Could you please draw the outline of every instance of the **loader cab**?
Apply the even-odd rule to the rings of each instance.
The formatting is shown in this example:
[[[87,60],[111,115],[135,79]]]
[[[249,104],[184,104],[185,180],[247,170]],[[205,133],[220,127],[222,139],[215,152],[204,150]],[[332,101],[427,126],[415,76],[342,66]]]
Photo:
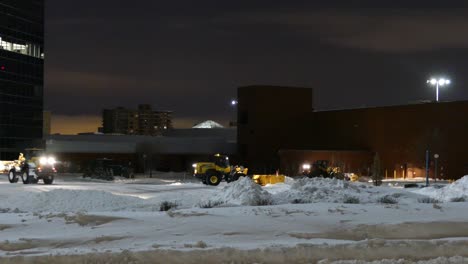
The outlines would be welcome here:
[[[23,160],[26,164],[30,163],[34,163],[37,166],[44,167],[51,167],[55,169],[54,166],[56,162],[56,161],[55,157],[49,154],[43,149],[33,148],[28,148],[30,149],[25,149],[24,152]],[[19,159],[20,160],[21,158],[21,153]]]
[[[31,148],[29,149],[25,149],[24,154],[24,158],[28,161],[32,160],[31,159],[40,157],[44,155],[45,155],[45,151],[43,149]]]
[[[215,165],[222,168],[226,168],[230,167],[229,158],[228,156],[224,155],[217,154],[213,156],[212,162],[216,164]]]

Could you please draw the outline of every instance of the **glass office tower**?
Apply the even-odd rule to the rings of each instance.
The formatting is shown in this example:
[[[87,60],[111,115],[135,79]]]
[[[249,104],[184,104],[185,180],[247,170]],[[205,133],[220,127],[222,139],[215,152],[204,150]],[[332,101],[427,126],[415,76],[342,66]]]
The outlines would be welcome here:
[[[0,160],[16,159],[18,154],[25,148],[38,147],[44,147],[42,136],[43,94],[44,37],[44,0],[0,0]]]

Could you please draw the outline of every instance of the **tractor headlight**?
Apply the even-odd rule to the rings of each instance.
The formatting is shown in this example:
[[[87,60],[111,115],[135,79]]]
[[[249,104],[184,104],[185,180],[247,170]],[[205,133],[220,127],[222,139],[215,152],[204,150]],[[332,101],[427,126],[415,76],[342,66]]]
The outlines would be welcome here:
[[[47,157],[41,157],[39,160],[41,165],[46,165],[48,161]]]
[[[39,158],[40,165],[54,165],[56,163],[56,159],[53,157],[44,157],[46,156]]]
[[[198,167],[197,166],[197,164],[195,163],[191,166],[194,168]]]
[[[310,170],[311,169],[311,165],[309,164],[303,164],[302,167],[303,170]]]
[[[56,163],[56,159],[53,157],[49,157],[47,160],[48,164],[53,165]]]

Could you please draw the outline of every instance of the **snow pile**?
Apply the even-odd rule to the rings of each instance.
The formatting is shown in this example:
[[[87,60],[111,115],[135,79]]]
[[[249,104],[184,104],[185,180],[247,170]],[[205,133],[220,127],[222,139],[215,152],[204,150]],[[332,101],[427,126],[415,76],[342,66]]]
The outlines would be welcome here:
[[[405,191],[388,188],[371,186],[367,184],[350,182],[337,179],[321,178],[304,178],[296,180],[292,179],[287,179],[284,183],[269,185],[263,187],[253,182],[249,177],[244,177],[239,180],[229,184],[206,201],[201,200],[201,204],[206,204],[206,202],[241,205],[261,205],[299,203],[338,203],[355,204],[378,203],[382,204],[415,203],[426,196]]]
[[[442,188],[437,188],[433,186],[421,189],[416,191],[416,193],[422,194],[443,202],[449,202],[457,200],[464,200],[468,201],[468,175]]]
[[[142,199],[134,197],[117,195],[105,191],[89,190],[72,190],[58,189],[45,192],[24,195],[23,199],[16,199],[8,201],[5,205],[0,205],[2,207],[16,208],[21,211],[32,212],[67,212],[90,211],[98,212],[109,211],[116,211],[124,209],[140,207],[147,205],[146,201]]]
[[[229,184],[216,194],[214,196],[211,200],[214,201],[220,201],[227,204],[249,205],[253,206],[258,205],[267,205],[272,203],[272,197],[270,193],[262,189],[262,187],[254,182],[248,177],[241,177],[239,180]]]
[[[303,178],[296,181],[291,185],[291,189],[286,191],[275,194],[274,199],[276,203],[315,203],[320,202],[343,203],[347,202],[356,203],[364,203],[370,201],[370,193],[366,192],[367,188],[373,188],[365,185],[352,183],[336,179],[320,178]]]
[[[206,129],[221,128],[225,128],[222,125],[216,122],[211,120],[207,120],[192,127],[194,128],[201,129]]]

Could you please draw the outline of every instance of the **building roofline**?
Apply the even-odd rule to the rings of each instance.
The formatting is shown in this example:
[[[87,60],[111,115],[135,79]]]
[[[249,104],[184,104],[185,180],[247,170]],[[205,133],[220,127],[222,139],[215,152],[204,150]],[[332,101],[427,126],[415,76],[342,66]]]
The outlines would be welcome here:
[[[254,88],[261,89],[304,89],[311,90],[314,88],[308,87],[290,86],[272,85],[248,85],[246,86],[241,86],[237,88],[240,89],[250,89]]]
[[[286,152],[350,152],[348,153],[357,152],[364,152],[371,153],[374,151],[364,150],[346,150],[334,149],[326,150],[322,149],[318,150],[314,149],[281,149],[277,152],[279,153]]]
[[[332,112],[343,111],[360,110],[381,109],[388,108],[409,107],[425,106],[430,105],[438,105],[457,104],[455,103],[464,104],[468,104],[468,100],[461,100],[457,101],[449,101],[437,102],[433,101],[427,102],[420,102],[407,104],[391,105],[380,106],[360,107],[352,108],[334,109],[314,110],[314,113]]]

